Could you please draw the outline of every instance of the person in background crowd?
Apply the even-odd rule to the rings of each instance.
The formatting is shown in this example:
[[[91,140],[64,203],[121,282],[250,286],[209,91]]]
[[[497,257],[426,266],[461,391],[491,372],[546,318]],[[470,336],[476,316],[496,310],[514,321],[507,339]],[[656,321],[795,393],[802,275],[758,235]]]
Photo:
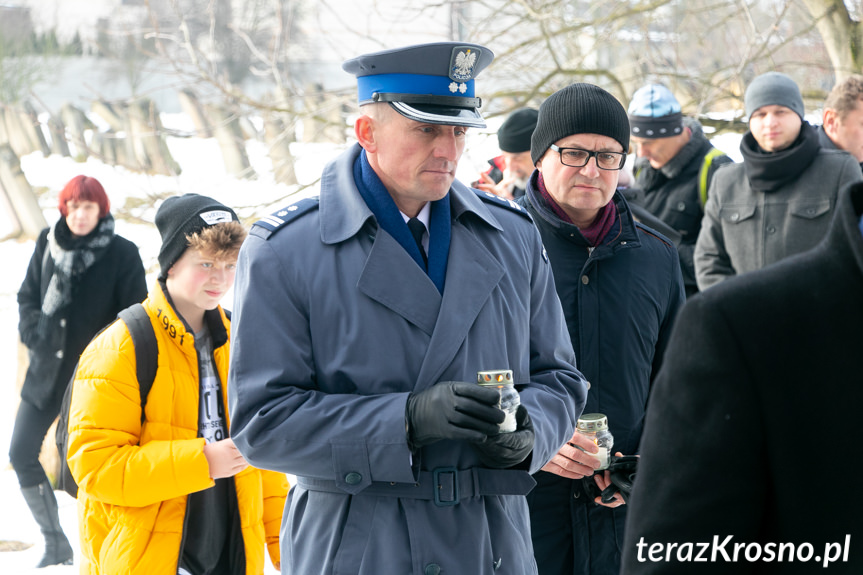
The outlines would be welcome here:
[[[82,554],[81,573],[92,575],[263,575],[266,550],[276,568],[280,567],[279,531],[288,484],[284,474],[250,468],[233,443],[225,406],[231,323],[218,302],[233,285],[238,251],[247,233],[231,209],[206,196],[187,194],[168,198],[160,206],[154,219],[163,240],[159,254],[160,276],[143,305],[155,330],[159,365],[143,413],[137,386],[134,343],[123,320],[113,323],[87,346],[77,368],[69,413],[68,466],[78,485],[79,527]]]
[[[146,296],[145,270],[136,245],[114,233],[114,219],[110,212],[110,201],[102,185],[94,178],[80,175],[71,179],[59,194],[58,207],[61,216],[55,224],[41,232],[18,295],[20,340],[28,348],[29,361],[10,445],[9,458],[18,478],[24,498],[45,539],[45,552],[37,567],[59,564],[72,565],[73,552],[59,522],[57,502],[50,482],[38,458],[46,433],[59,413],[63,396],[81,352],[96,333],[116,318],[117,313]]]
[[[531,156],[537,168],[529,180],[525,196],[520,200],[537,225],[551,263],[556,287],[580,369],[590,383],[585,412],[606,414],[614,442],[613,450],[627,454],[636,454],[653,377],[657,372],[677,314],[685,299],[678,253],[672,242],[634,220],[627,202],[617,190],[619,174],[624,165],[631,131],[624,106],[608,92],[591,84],[577,82],[551,95],[540,107],[537,125],[532,137]],[[595,473],[600,464],[596,447],[587,436],[575,432],[549,463],[534,475],[538,485],[528,494],[532,538],[540,575],[618,575],[626,512],[620,493],[608,504],[593,494],[609,485],[608,472]]]
[[[282,530],[283,574],[332,574],[464,573],[474,575],[536,572],[525,495],[535,485],[530,473],[544,465],[571,435],[585,402],[586,384],[578,371],[540,236],[527,214],[513,202],[469,188],[454,178],[469,127],[485,127],[475,95],[475,78],[494,58],[488,47],[445,41],[361,55],[342,64],[346,71],[357,76],[360,113],[354,128],[358,142],[324,169],[319,200],[303,200],[256,223],[240,254],[235,293],[234,334],[229,393],[235,443],[250,464],[297,475]],[[477,385],[477,371],[511,369],[520,397],[514,431],[500,434],[499,390]]]
[[[838,149],[847,151],[863,166],[863,75],[853,74],[835,85],[824,104],[822,119],[822,126],[818,129],[819,141],[824,149]]]
[[[623,575],[762,574],[863,573],[863,493],[845,480],[860,476],[861,464],[850,446],[863,440],[859,414],[863,394],[858,375],[863,371],[863,303],[863,184],[857,182],[841,190],[828,234],[814,249],[725,282],[690,299],[678,319],[647,412],[640,467],[632,494],[624,550]],[[836,481],[812,481],[826,465]],[[804,452],[815,455],[812,466],[800,457]],[[818,495],[818,501],[801,500],[801,494]]]
[[[811,248],[823,238],[828,228],[838,192],[846,184],[863,180],[863,175],[856,160],[846,152],[826,149],[820,145],[816,129],[804,120],[804,104],[797,84],[785,74],[771,72],[757,76],[746,89],[744,100],[750,128],[739,143],[744,162],[729,165],[717,171],[712,182],[694,255],[696,276],[699,289],[704,290],[731,276],[755,270]]]
[[[489,160],[490,168],[480,175],[480,180],[471,184],[475,188],[492,193],[510,200],[523,196],[526,182],[534,168],[530,160],[530,138],[536,124],[537,109],[523,108],[512,113],[499,128],[497,135],[501,155]]]
[[[644,207],[679,233],[681,240],[678,246],[687,297],[698,291],[693,261],[693,253],[703,217],[703,206],[708,194],[708,186],[717,168],[733,160],[710,144],[697,120],[683,116],[679,102],[664,85],[648,84],[635,92],[628,108],[632,142],[638,156],[635,167],[636,186],[644,191]]]

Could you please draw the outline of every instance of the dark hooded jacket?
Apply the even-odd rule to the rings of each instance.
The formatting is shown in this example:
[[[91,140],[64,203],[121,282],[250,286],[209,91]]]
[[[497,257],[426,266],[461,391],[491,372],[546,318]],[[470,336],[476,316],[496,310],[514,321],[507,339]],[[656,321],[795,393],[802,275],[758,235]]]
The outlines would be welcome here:
[[[714,148],[703,132],[700,123],[687,117],[684,122],[691,132],[691,139],[675,156],[659,169],[652,168],[647,160],[637,160],[636,165],[636,181],[638,186],[644,190],[644,208],[676,230],[682,238],[678,246],[687,296],[698,292],[693,261],[693,253],[704,213],[700,191],[702,176],[709,183],[715,171],[721,166],[732,162],[731,158],[724,154],[713,157],[706,174],[702,174],[706,156]]]

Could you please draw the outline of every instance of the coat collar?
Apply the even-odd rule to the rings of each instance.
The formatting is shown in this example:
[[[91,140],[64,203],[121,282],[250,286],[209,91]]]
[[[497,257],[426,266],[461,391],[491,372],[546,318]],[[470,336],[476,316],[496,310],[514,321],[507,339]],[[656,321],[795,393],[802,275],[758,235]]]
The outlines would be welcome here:
[[[178,344],[186,353],[196,353],[194,335],[190,327],[176,311],[169,293],[163,280],[158,280],[148,295],[148,300],[157,315],[157,322],[174,342]],[[204,319],[212,337],[214,350],[219,348],[226,344],[229,338],[226,314],[220,306],[213,310],[206,311]]]
[[[537,188],[537,181],[538,171],[535,170],[528,183],[524,199],[519,202],[531,210],[536,222],[542,222],[550,227],[563,238],[589,248],[587,240],[583,237],[577,226],[561,220],[546,204]],[[640,245],[640,241],[637,231],[635,221],[628,203],[620,191],[615,191],[611,201],[615,202],[617,210],[619,230],[614,236],[614,241],[609,242],[607,238],[604,242],[595,248],[600,251],[605,251],[607,246],[613,244],[614,249],[624,241],[623,245],[631,247]]]
[[[354,144],[324,168],[321,180],[320,205],[320,219],[321,239],[324,244],[336,244],[356,235],[370,219],[374,219],[373,214],[364,201],[357,188],[353,175],[353,165],[362,148],[358,144]],[[488,208],[473,192],[456,179],[450,189],[451,210],[454,220],[459,219],[467,213],[475,215],[492,227],[502,231],[501,225]]]
[[[376,233],[357,283],[359,291],[421,329],[429,338],[416,386],[417,391],[432,385],[440,378],[457,354],[481,310],[505,274],[505,268],[486,247],[476,228],[476,219],[499,231],[504,229],[487,205],[472,190],[455,180],[450,190],[451,238],[444,293],[440,293],[426,274],[392,236],[384,232]],[[332,244],[347,240],[360,232],[365,224],[375,217],[360,196],[353,178],[352,166],[361,149],[359,145],[354,145],[325,168],[322,178],[320,201],[321,238],[324,243]]]

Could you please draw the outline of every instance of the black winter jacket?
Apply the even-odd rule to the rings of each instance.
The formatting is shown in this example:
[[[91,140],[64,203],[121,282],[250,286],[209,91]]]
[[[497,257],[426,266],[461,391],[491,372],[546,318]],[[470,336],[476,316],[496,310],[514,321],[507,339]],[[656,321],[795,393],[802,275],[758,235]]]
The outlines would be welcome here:
[[[702,131],[700,124],[693,120],[687,120],[686,125],[690,128],[692,136],[689,142],[665,165],[659,169],[652,168],[646,160],[636,160],[636,182],[644,191],[644,208],[676,230],[681,236],[679,247],[683,275],[687,296],[698,292],[693,261],[693,251],[699,233],[704,212],[700,195],[700,179],[705,157],[713,147]],[[706,175],[709,184],[716,169],[725,164],[732,163],[731,158],[723,154],[713,158]]]
[[[80,355],[93,336],[114,320],[118,312],[134,303],[143,301],[147,295],[145,272],[137,246],[128,240],[116,235],[104,254],[89,268],[73,288],[72,302],[52,316],[42,320],[41,306],[55,266],[49,252],[46,257],[48,228],[40,233],[24,279],[17,296],[19,307],[19,333],[21,341],[28,347],[30,360],[21,394],[22,399],[43,410],[51,411],[59,408],[65,389]],[[40,320],[48,323],[40,329]]]
[[[823,571],[846,574],[863,574],[863,492],[853,486],[863,467],[853,448],[861,441],[860,407],[863,402],[863,353],[863,237],[859,226],[863,207],[863,182],[846,186],[840,193],[828,234],[814,249],[728,280],[692,298],[681,312],[649,407],[638,476],[630,501],[623,574],[759,574],[808,575]],[[698,563],[686,559],[686,546],[696,552],[705,545],[717,559]],[[825,558],[823,563],[805,560],[807,547]],[[671,560],[649,560],[648,551],[663,559],[669,550]],[[823,553],[833,544],[832,566]],[[815,460],[809,471],[804,454],[812,454]],[[733,554],[735,547],[745,545],[748,553]],[[716,551],[727,540],[727,555]],[[784,546],[784,560],[777,560],[779,547]],[[819,483],[822,469],[828,482]],[[750,553],[755,547],[765,552],[757,555]]]
[[[636,453],[641,433],[642,421],[652,380],[658,370],[674,319],[685,300],[678,254],[673,243],[651,229],[634,221],[628,204],[618,191],[613,198],[619,214],[618,222],[602,245],[591,249],[576,226],[558,220],[536,189],[536,171],[530,180],[525,196],[516,201],[526,208],[536,223],[551,262],[557,292],[562,304],[578,367],[591,384],[584,413],[599,412],[607,415],[614,440],[614,450],[629,454]]]
[[[562,304],[578,367],[591,384],[584,413],[599,412],[607,415],[614,441],[613,452],[636,453],[639,445],[643,419],[653,378],[657,372],[676,316],[685,299],[678,250],[669,240],[634,220],[629,206],[619,191],[612,197],[620,217],[601,244],[592,249],[576,227],[557,218],[536,190],[536,171],[523,197],[518,200],[534,218],[552,266],[556,289]],[[535,476],[537,485],[528,496],[535,556],[541,573],[576,575],[614,575],[618,573],[624,533],[626,506],[610,510],[593,504],[583,491],[583,483],[540,470]]]

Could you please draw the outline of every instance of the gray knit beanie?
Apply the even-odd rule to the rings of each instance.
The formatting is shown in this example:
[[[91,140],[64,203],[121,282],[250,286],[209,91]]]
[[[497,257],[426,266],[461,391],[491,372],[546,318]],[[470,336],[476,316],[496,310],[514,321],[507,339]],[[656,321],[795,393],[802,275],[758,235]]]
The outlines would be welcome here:
[[[619,142],[626,153],[629,149],[630,127],[625,108],[614,96],[600,87],[587,83],[574,83],[552,94],[540,106],[537,124],[531,139],[531,156],[534,166],[551,144],[565,137],[576,134],[597,134],[607,136]]]
[[[744,100],[746,116],[751,116],[755,111],[764,106],[771,105],[780,105],[793,110],[803,121],[805,112],[802,97],[798,86],[791,78],[784,74],[776,72],[769,72],[758,76],[750,83],[745,92]]]

